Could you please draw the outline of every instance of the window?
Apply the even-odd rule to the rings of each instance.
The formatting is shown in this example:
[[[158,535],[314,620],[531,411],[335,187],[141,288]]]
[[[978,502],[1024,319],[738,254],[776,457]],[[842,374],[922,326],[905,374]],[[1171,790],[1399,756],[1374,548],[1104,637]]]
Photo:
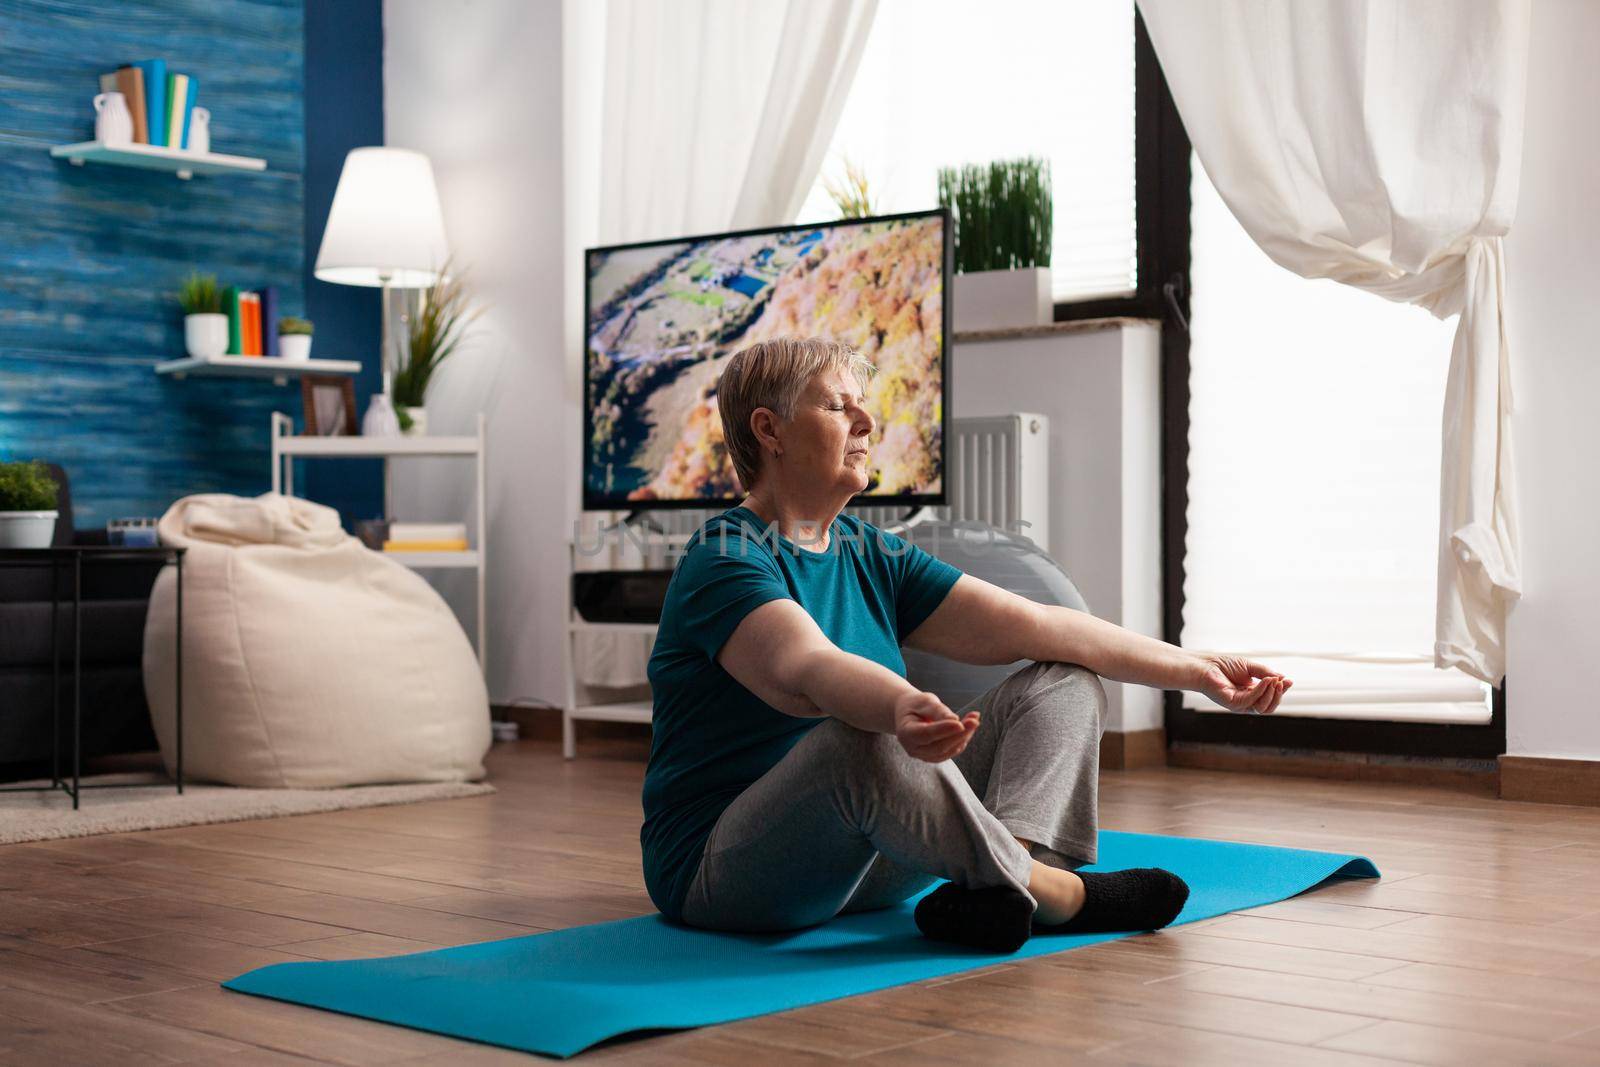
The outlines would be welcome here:
[[[1101,0],[1083,5],[1045,0],[996,0],[976,7],[968,0],[881,0],[858,71],[819,176],[801,209],[800,220],[824,220],[838,217],[823,180],[840,178],[846,157],[864,170],[878,210],[885,213],[924,209],[937,204],[937,169],[1033,154],[1050,160],[1054,198],[1053,289],[1056,301],[1131,295],[1136,288],[1134,110],[1134,16],[1132,0]]]
[[[1296,680],[1277,715],[1433,723],[1489,723],[1489,687],[1458,671],[1433,668],[1441,422],[1445,380],[1456,323],[1328,280],[1306,280],[1271,262],[1235,221],[1195,158],[1193,165],[1188,503],[1182,641],[1184,647],[1238,652],[1263,660]],[[1184,708],[1216,710],[1206,698],[1186,692]]]

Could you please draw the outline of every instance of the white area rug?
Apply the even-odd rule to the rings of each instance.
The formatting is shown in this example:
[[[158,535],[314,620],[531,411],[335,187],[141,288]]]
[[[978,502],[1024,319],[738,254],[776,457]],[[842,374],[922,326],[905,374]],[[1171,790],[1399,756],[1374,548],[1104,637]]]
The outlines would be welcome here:
[[[382,785],[319,790],[299,789],[252,789],[186,782],[184,794],[177,795],[170,779],[150,772],[85,777],[82,782],[96,786],[82,791],[79,811],[73,811],[71,797],[61,791],[0,793],[0,844],[176,827],[483,795],[496,791],[487,783],[437,783]],[[158,782],[162,785],[134,788],[115,787],[136,782]],[[6,783],[7,787],[49,783],[45,781]]]

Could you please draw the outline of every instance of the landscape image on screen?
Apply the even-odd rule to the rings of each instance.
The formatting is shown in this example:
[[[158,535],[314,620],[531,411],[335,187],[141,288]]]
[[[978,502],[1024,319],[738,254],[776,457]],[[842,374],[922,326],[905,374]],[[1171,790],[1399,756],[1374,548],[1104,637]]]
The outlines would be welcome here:
[[[878,425],[871,438],[871,479],[865,494],[879,498],[941,493],[943,404],[943,217],[933,214],[588,252],[587,256],[586,395],[590,406],[585,445],[585,494],[588,505],[739,499],[744,492],[726,452],[716,398],[716,382],[729,355],[756,341],[785,336],[830,338],[851,345],[878,368],[866,388],[867,405]]]

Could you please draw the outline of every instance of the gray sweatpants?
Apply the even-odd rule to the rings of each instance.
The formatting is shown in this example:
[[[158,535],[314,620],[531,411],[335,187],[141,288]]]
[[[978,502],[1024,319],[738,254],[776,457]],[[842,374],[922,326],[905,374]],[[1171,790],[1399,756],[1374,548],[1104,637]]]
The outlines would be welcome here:
[[[982,711],[980,727],[955,759],[934,764],[911,758],[892,734],[865,732],[832,717],[813,728],[776,765],[739,795],[717,820],[684,903],[683,918],[691,926],[734,931],[776,931],[815,925],[842,913],[885,907],[902,901],[942,878],[973,888],[1010,885],[1026,893],[1033,859],[1070,870],[1096,859],[1099,748],[1107,702],[1099,677],[1082,666],[1038,661],[1016,671],[965,708]],[[1031,858],[1017,839],[1033,841]]]

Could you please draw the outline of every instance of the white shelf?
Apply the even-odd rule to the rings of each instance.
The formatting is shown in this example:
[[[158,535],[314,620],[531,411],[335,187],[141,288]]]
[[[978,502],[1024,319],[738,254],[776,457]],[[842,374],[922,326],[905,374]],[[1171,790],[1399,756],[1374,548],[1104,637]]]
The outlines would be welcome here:
[[[384,551],[380,554],[415,569],[448,569],[452,568],[469,569],[477,568],[479,561],[478,554],[475,550],[430,552],[420,551]]]
[[[652,703],[648,701],[633,701],[591,705],[579,705],[569,710],[568,715],[571,719],[643,723],[653,722],[653,710]]]
[[[274,448],[281,456],[376,457],[447,455],[476,455],[479,450],[479,438],[466,436],[410,437],[317,436],[285,436],[274,439]]]
[[[172,360],[157,364],[154,371],[159,375],[173,377],[180,380],[191,375],[201,377],[271,378],[278,384],[284,384],[288,378],[308,374],[358,374],[362,367],[358,361],[321,359],[287,360],[279,357],[224,355],[207,359],[187,358]]]
[[[210,153],[200,153],[167,147],[133,143],[111,146],[97,141],[51,146],[50,153],[53,158],[66,158],[75,166],[90,162],[171,172],[185,180],[196,174],[218,174],[265,171],[265,159]]]

